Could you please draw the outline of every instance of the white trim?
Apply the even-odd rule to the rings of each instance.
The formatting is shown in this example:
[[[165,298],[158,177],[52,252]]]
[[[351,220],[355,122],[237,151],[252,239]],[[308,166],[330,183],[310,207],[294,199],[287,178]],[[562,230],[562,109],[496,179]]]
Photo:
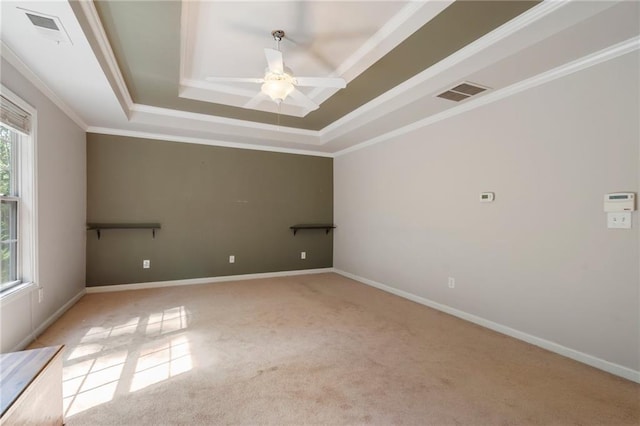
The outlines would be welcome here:
[[[87,293],[98,293],[113,292],[144,289],[206,284],[235,281],[255,279],[276,278],[280,277],[304,275],[316,274],[334,272],[334,268],[320,268],[314,269],[286,271],[265,273],[248,274],[201,278],[153,282],[114,285],[87,287],[86,289]]]
[[[30,69],[5,43],[0,40],[0,55],[20,73],[24,77],[31,83],[77,125],[82,129],[86,130],[88,126],[83,120]]]
[[[23,297],[29,294],[39,287],[33,282],[28,282],[26,283],[22,283],[15,286],[7,289],[0,293],[0,309],[11,303],[15,300],[19,298]]]
[[[545,1],[504,25],[484,36],[419,74],[381,95],[364,105],[330,124],[319,131],[300,128],[286,127],[257,122],[211,115],[131,103],[127,116],[131,118],[132,112],[140,112],[168,117],[181,118],[245,128],[268,130],[298,135],[305,135],[319,139],[316,145],[324,145],[350,130],[345,127],[348,123],[408,91],[461,62],[531,24],[566,4],[568,2]],[[100,29],[110,53],[103,52],[109,63],[117,67],[117,63],[104,34],[101,25],[96,24]],[[85,9],[85,14],[89,21],[96,19]],[[333,131],[338,132],[325,140],[324,136]],[[185,78],[180,74],[181,81]],[[94,34],[98,37],[94,27]],[[337,130],[342,127],[342,131]]]
[[[536,6],[459,50],[413,77],[379,96],[362,106],[337,120],[320,130],[320,137],[322,138],[331,132],[337,132],[331,138],[322,142],[327,143],[347,132],[346,125],[358,117],[366,114],[388,102],[424,83],[435,76],[445,72],[445,71],[490,47],[496,43],[510,36],[569,3],[568,1],[545,1]]]
[[[19,230],[23,246],[20,250],[21,258],[21,274],[22,278],[39,284],[38,243],[38,174],[37,163],[38,153],[38,115],[36,109],[25,102],[20,106],[30,113],[32,128],[29,136],[22,136],[28,140],[23,140],[19,147],[20,163],[20,180],[21,202],[22,208],[19,214],[20,225]]]
[[[500,333],[534,345],[574,360],[629,380],[640,383],[640,372],[605,360],[530,334],[512,328],[486,319],[416,295],[342,270],[334,268],[334,272],[362,283],[415,302],[473,323]]]
[[[474,109],[506,98],[516,94],[601,63],[640,49],[640,35],[635,37],[555,68],[509,86],[468,101],[464,102],[457,106],[386,133],[334,153],[334,157],[344,155],[408,133]]]
[[[96,8],[94,1],[77,1],[84,13],[84,16],[92,30],[92,33],[99,46],[102,56],[106,62],[110,72],[116,83],[116,88],[126,105],[123,105],[129,110],[124,112],[129,117],[131,108],[134,104],[112,49]]]
[[[37,109],[31,105],[4,85],[0,83],[0,93],[30,115],[31,125],[30,134],[21,136],[29,141],[20,141],[18,148],[19,158],[19,186],[21,195],[19,201],[20,207],[18,213],[18,240],[22,242],[18,243],[18,268],[19,278],[28,282],[39,283],[38,244],[38,172],[37,165],[38,149],[38,118]]]
[[[228,142],[224,141],[190,137],[147,132],[90,126],[86,131],[88,133],[94,133],[118,136],[153,139],[164,141],[188,143],[233,148],[272,152],[324,157],[333,157],[333,153],[309,150],[274,147],[263,145],[257,145],[242,143]]]
[[[28,346],[31,343],[36,340],[39,335],[43,333],[46,329],[58,319],[69,309],[83,296],[86,294],[86,290],[83,289],[73,297],[66,303],[61,307],[42,323],[17,345],[9,352],[14,352],[22,350]]]
[[[318,131],[292,127],[282,127],[275,125],[170,109],[137,104],[132,104],[130,114],[136,112],[150,114],[162,119],[168,117],[226,125],[231,127],[272,131],[282,134],[301,135],[318,140],[308,144],[319,147],[326,145],[350,130],[347,125],[357,118],[366,114],[403,94],[408,93],[418,85],[422,84],[437,75],[464,61],[565,6],[572,1],[545,1],[451,55],[424,71]],[[503,96],[491,97],[487,94],[442,112],[339,151],[331,153],[270,147],[261,148],[254,144],[226,142],[217,140],[212,141],[205,138],[180,137],[154,133],[153,138],[182,142],[270,151],[334,157],[386,140],[461,113],[483,104],[475,101],[487,102],[494,101],[526,89],[527,87],[518,88],[518,83],[508,88],[496,91],[490,95],[499,93]],[[125,134],[127,130],[108,129],[107,134]],[[98,127],[92,127],[89,131],[100,132]],[[291,141],[298,144],[307,142]],[[264,140],[257,140],[258,144]],[[132,122],[136,121],[134,116]]]
[[[292,127],[281,126],[274,124],[265,123],[225,117],[165,108],[152,106],[141,104],[133,104],[131,108],[131,112],[140,112],[150,114],[181,118],[226,125],[238,127],[242,127],[254,129],[272,131],[280,133],[288,133],[296,135],[303,135],[315,137],[319,135],[318,131]]]
[[[444,0],[436,2],[430,2],[426,1],[418,2],[409,2],[403,6],[401,10],[384,23],[382,27],[362,44],[359,48],[348,57],[336,68],[335,76],[340,76],[348,73],[350,76],[349,81],[351,81],[365,71],[373,64],[364,61],[363,59],[372,54],[384,42],[389,43],[390,48],[384,50],[384,55],[388,54],[394,48],[416,31],[429,22],[445,9],[452,4],[455,0]],[[419,14],[423,10],[427,10],[426,19],[422,19],[417,23],[406,25],[412,21],[412,18]],[[317,88],[309,94],[312,97],[323,88]],[[377,57],[374,63],[381,58]]]
[[[258,93],[258,89],[252,90],[241,88],[227,84],[214,83],[206,81],[201,81],[192,79],[182,78],[180,81],[180,88],[179,97],[189,98],[189,96],[183,96],[184,87],[217,92],[239,96],[251,99]],[[245,98],[244,103],[248,102]]]
[[[453,0],[441,0],[437,1],[425,1],[409,2],[403,6],[401,10],[384,23],[381,28],[370,37],[354,52],[341,63],[329,76],[342,76],[349,83],[359,76],[376,62],[389,53],[416,31],[429,22],[455,1]],[[316,87],[307,95],[319,105],[335,94],[339,90]]]

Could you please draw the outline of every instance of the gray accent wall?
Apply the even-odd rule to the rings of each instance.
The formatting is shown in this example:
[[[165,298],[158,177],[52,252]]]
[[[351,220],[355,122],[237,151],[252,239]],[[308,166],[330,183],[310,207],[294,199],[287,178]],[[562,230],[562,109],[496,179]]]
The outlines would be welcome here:
[[[37,144],[36,160],[37,174],[37,230],[36,234],[37,266],[37,284],[43,289],[43,299],[39,303],[37,291],[23,292],[16,296],[12,295],[1,301],[0,316],[0,352],[19,350],[28,344],[67,308],[71,305],[72,301],[85,292],[85,262],[86,172],[86,133],[8,62],[2,59],[0,72],[3,85],[37,110],[37,126],[36,130]]]
[[[299,223],[333,223],[333,162],[332,158],[220,147],[89,133],[87,137],[88,203],[87,222],[125,223],[160,222],[162,227],[153,239],[151,230],[103,230],[99,241],[95,231],[87,231],[87,286],[140,283],[332,267],[333,233],[326,234],[323,230],[298,231],[295,237],[289,227]],[[151,269],[142,269],[144,259],[151,260]],[[306,260],[300,259],[300,251],[306,251]],[[235,264],[229,263],[229,255],[235,256]]]
[[[335,218],[340,227],[336,230],[334,268],[427,299],[636,372],[640,370],[640,295],[639,212],[632,213],[633,229],[608,229],[602,201],[606,193],[624,191],[639,192],[639,57],[636,51],[376,145],[335,157]],[[494,203],[479,203],[479,194],[485,191],[495,192]],[[448,277],[455,277],[455,289],[447,288]]]

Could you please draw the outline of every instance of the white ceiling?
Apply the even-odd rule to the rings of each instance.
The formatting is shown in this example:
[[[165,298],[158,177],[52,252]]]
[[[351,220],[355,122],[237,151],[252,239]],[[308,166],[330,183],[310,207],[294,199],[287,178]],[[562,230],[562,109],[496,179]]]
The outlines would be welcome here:
[[[405,82],[324,128],[318,131],[289,128],[135,104],[122,81],[115,86],[110,83],[67,1],[1,1],[2,56],[48,95],[86,131],[137,136],[198,143],[324,155],[332,155],[367,145],[517,92],[618,55],[638,51],[640,44],[639,4],[635,1],[584,1],[544,2]],[[320,76],[340,73],[348,82],[445,7],[447,2],[388,2],[362,1],[342,2],[357,10],[346,15],[334,8],[334,2],[212,2],[203,3],[185,2],[188,8],[197,7],[199,12],[183,15],[190,22],[183,29],[182,96],[190,90],[198,92],[197,96],[226,97],[225,93],[199,84],[207,75],[260,76],[264,67],[263,47],[273,47],[269,34],[272,29],[284,29],[299,37],[301,46],[311,40],[325,40],[307,50],[283,43],[285,59],[298,75]],[[73,43],[57,45],[39,36],[19,7],[59,17]],[[457,104],[433,96],[463,80],[473,81],[491,87],[486,95]],[[92,2],[82,1],[81,6],[93,20],[94,35],[101,30]],[[237,61],[221,63],[214,58],[226,50],[237,51]],[[110,48],[103,33],[101,50],[108,54]],[[328,93],[310,93],[320,103]],[[324,61],[313,55],[331,58],[332,68]],[[114,60],[110,71],[118,74]]]

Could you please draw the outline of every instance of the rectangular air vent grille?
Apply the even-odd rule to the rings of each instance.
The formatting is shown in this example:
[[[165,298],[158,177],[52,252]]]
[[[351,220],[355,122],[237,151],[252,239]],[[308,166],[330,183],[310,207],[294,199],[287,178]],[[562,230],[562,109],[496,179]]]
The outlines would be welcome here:
[[[463,82],[448,90],[435,96],[445,99],[453,101],[458,102],[488,90],[488,87],[484,87],[473,83],[467,82]]]
[[[452,91],[446,91],[436,96],[446,99],[458,102],[467,98],[471,96],[460,93]]]
[[[33,13],[25,13],[34,26],[56,31],[60,31],[60,30],[56,23],[53,19],[47,17],[31,14]]]
[[[58,17],[37,12],[18,7],[25,15],[29,23],[33,25],[33,29],[41,36],[47,39],[52,40],[57,43],[69,43],[73,44],[61,21]]]

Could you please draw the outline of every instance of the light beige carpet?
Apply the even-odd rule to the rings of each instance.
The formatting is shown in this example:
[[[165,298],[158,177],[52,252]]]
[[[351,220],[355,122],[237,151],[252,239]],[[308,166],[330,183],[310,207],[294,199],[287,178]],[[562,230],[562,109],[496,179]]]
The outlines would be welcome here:
[[[640,421],[640,386],[549,352],[334,274],[316,275],[86,295],[36,341],[31,347],[66,344],[64,383],[66,419],[68,425],[257,424],[298,425],[302,424],[517,425],[638,425]]]

